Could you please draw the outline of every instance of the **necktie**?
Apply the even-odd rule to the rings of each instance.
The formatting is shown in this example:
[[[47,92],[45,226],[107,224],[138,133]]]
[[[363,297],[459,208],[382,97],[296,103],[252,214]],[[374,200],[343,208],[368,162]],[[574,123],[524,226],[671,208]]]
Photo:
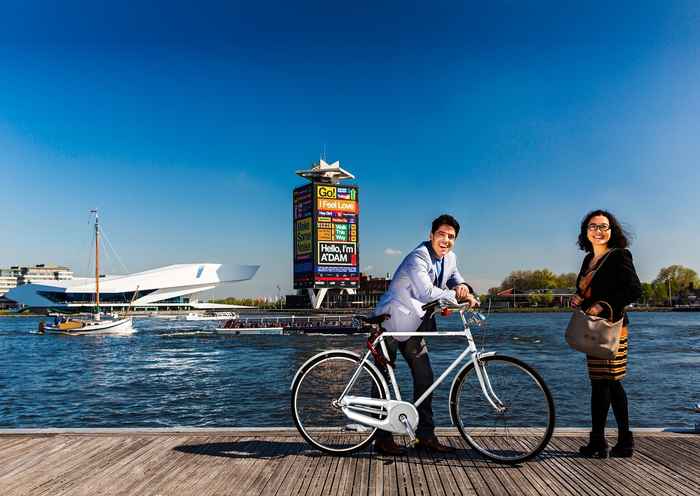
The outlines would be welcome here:
[[[443,258],[436,262],[435,269],[435,274],[434,285],[438,287],[441,287],[443,275],[444,263],[444,256]]]

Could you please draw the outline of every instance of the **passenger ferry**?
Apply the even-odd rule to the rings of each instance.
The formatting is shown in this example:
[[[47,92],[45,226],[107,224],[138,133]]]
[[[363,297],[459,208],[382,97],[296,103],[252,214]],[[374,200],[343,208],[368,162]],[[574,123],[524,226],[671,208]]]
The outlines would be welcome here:
[[[223,326],[216,328],[217,333],[236,334],[350,334],[363,333],[360,323],[353,315],[327,315],[293,316],[274,316],[230,319],[225,322]]]

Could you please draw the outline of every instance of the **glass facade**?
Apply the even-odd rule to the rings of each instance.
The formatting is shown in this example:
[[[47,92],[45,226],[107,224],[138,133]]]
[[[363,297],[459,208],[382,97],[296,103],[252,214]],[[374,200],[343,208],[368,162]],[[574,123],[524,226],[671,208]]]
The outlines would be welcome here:
[[[55,303],[61,304],[78,303],[91,303],[95,301],[95,297],[94,293],[78,293],[47,291],[37,291],[39,295]],[[108,293],[100,293],[100,304],[117,303],[127,303],[131,302],[136,292],[130,292]],[[137,297],[142,297],[156,291],[156,289],[138,291]]]

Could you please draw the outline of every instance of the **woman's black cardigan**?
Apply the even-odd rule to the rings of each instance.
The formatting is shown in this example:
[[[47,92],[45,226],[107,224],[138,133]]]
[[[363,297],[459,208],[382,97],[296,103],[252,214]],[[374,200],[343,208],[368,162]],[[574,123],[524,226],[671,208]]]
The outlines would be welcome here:
[[[641,284],[635,270],[632,254],[626,249],[617,249],[607,255],[608,257],[593,278],[591,286],[591,298],[586,300],[581,304],[581,308],[585,311],[597,301],[604,301],[610,304],[613,310],[613,321],[617,321],[624,313],[624,308],[631,303],[636,301],[641,295]],[[576,282],[577,288],[581,277],[585,274],[593,254],[589,253],[584,259]],[[606,311],[601,316],[609,317],[609,312],[606,306],[602,305]],[[624,323],[627,324],[628,320],[625,314],[625,319]]]

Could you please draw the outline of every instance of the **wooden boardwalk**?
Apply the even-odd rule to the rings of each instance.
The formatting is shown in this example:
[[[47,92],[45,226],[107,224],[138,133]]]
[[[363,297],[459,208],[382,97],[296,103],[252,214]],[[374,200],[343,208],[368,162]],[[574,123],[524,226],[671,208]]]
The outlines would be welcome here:
[[[460,448],[456,455],[436,456],[412,450],[408,456],[396,458],[378,455],[370,450],[350,457],[332,457],[312,451],[293,430],[263,431],[199,431],[158,433],[124,430],[119,432],[37,433],[3,432],[0,436],[0,495],[89,495],[112,494],[155,495],[386,495],[399,496],[436,495],[571,495],[697,496],[700,492],[700,435],[659,432],[636,433],[637,449],[634,458],[599,460],[581,458],[576,451],[586,438],[582,431],[557,431],[547,450],[536,460],[516,466],[504,466],[485,460],[466,447],[453,430],[439,432],[444,441]]]

